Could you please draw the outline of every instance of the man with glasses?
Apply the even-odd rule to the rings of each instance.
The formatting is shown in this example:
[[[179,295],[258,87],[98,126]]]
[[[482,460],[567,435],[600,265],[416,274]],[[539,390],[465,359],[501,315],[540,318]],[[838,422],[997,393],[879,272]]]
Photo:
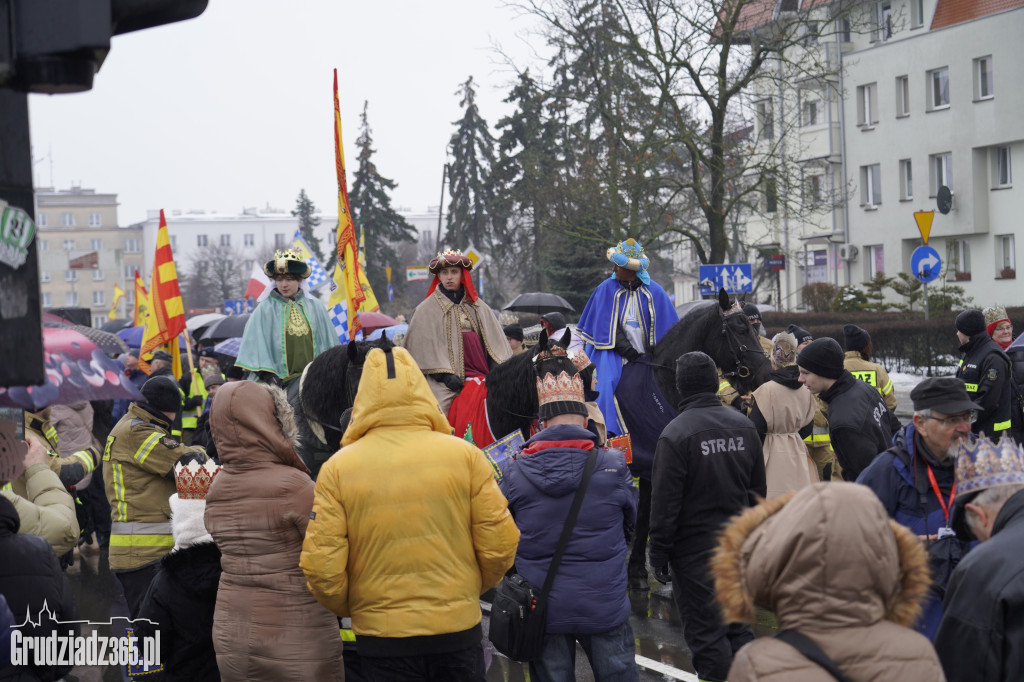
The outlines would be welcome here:
[[[955,483],[955,459],[960,444],[971,440],[971,426],[981,406],[970,399],[963,381],[952,377],[937,377],[923,380],[910,392],[914,410],[913,420],[896,434],[893,447],[880,454],[856,481],[870,487],[877,495],[892,518],[918,535],[928,548],[934,581],[915,628],[930,639],[934,637],[942,616],[942,596],[951,573],[968,548],[968,544],[956,538],[951,526],[951,513],[956,494]]]
[[[968,310],[959,314],[955,320],[956,334],[961,344],[959,350],[963,354],[955,375],[962,380],[971,399],[980,406],[978,417],[971,429],[975,434],[983,434],[996,441],[1004,434],[1014,434],[1016,424],[1020,419],[1013,419],[1013,388],[1010,378],[1011,369],[1009,357],[989,335],[986,326],[985,315],[979,310]]]

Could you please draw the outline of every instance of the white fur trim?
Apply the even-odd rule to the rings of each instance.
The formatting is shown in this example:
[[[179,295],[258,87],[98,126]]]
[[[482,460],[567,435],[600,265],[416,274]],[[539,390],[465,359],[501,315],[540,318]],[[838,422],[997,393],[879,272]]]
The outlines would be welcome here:
[[[213,539],[204,525],[205,500],[180,499],[177,494],[172,494],[169,499],[171,510],[171,519],[172,533],[175,541],[174,550],[202,543],[212,543]]]

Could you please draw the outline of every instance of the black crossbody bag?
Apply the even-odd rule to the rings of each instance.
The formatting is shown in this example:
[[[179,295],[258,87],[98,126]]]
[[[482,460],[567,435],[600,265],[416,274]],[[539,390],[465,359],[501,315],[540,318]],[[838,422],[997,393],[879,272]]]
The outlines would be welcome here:
[[[775,634],[774,638],[787,643],[807,658],[825,670],[839,682],[851,682],[849,678],[843,674],[832,660],[809,638],[795,630],[782,630]]]
[[[496,650],[514,661],[529,662],[538,658],[542,651],[546,625],[546,600],[579,513],[585,493],[596,465],[597,449],[590,451],[584,470],[580,486],[577,490],[545,579],[544,585],[539,591],[522,576],[515,572],[506,575],[497,589],[493,601],[490,615],[489,638]]]

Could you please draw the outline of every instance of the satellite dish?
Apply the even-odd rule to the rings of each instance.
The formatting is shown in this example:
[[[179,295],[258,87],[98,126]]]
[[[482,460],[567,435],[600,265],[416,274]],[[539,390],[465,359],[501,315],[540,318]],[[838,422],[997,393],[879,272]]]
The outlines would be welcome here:
[[[939,187],[936,197],[936,202],[939,212],[944,215],[950,212],[952,205],[952,193],[948,186],[944,185]]]

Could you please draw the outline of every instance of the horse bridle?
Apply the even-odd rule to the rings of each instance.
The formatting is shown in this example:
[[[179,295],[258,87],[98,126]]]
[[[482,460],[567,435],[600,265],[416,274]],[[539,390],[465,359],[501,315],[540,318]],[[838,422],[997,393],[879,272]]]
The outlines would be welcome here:
[[[728,378],[737,377],[741,379],[746,379],[752,376],[751,368],[747,365],[743,363],[743,356],[748,353],[756,352],[763,356],[763,351],[760,347],[756,350],[748,349],[746,345],[742,343],[728,327],[728,321],[732,316],[744,314],[741,309],[723,314],[722,321],[722,336],[726,337],[727,342],[731,350],[734,352],[736,359],[735,369],[731,371],[727,372],[723,370],[722,374],[724,378]]]

